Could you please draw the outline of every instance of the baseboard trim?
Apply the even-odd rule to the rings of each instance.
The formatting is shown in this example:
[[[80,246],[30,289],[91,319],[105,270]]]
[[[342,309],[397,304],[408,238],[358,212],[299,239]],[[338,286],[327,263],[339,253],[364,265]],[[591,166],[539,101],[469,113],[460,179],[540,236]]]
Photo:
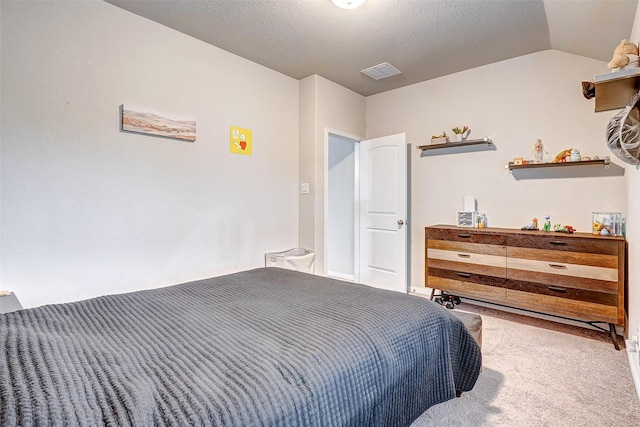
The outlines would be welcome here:
[[[639,400],[640,400],[640,356],[635,346],[636,344],[631,340],[626,340],[626,347],[628,359],[635,387]]]
[[[355,280],[355,276],[353,275],[329,271],[326,276],[329,277],[354,282]]]

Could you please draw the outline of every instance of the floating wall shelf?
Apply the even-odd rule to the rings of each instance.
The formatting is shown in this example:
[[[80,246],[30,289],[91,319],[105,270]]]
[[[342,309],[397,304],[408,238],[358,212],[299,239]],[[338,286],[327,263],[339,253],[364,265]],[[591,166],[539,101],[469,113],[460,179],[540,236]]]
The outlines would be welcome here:
[[[595,112],[624,108],[629,101],[630,97],[637,93],[640,88],[640,69],[632,69],[630,70],[624,70],[607,74],[595,76],[593,81],[595,85]]]
[[[586,166],[600,165],[604,166],[604,169],[609,169],[610,161],[609,157],[603,158],[605,159],[589,160],[574,162],[546,163],[538,163],[516,164],[509,162],[507,166],[509,170],[522,169],[547,168],[567,167]]]
[[[475,139],[457,142],[451,142],[439,144],[422,145],[417,147],[419,149],[423,151],[429,150],[449,148],[469,146],[478,145],[491,145],[494,143],[488,138],[483,138],[479,139]]]

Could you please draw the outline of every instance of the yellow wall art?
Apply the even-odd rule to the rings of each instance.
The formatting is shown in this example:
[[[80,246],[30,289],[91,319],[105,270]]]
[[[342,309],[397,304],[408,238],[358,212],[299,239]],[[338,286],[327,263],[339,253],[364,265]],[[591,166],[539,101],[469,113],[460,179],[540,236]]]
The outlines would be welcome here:
[[[251,155],[252,153],[252,131],[248,129],[231,126],[230,129],[230,152],[238,154]]]

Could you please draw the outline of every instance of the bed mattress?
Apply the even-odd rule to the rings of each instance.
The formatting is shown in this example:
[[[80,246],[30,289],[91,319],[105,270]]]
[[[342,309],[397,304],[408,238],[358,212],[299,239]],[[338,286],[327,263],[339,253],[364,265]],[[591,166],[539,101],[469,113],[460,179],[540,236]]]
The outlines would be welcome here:
[[[407,426],[431,406],[455,397],[457,393],[473,388],[481,366],[480,349],[460,320],[431,300],[278,268],[262,268],[168,287],[100,297],[79,302],[44,306],[0,315],[0,426],[88,425],[146,426],[156,425],[301,426]]]

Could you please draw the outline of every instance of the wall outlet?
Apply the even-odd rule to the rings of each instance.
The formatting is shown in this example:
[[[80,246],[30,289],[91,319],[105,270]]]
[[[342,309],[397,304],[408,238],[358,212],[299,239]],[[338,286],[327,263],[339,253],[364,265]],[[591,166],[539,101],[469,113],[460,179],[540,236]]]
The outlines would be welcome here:
[[[309,183],[301,183],[300,188],[300,193],[303,194],[309,194],[310,192],[310,187]]]

